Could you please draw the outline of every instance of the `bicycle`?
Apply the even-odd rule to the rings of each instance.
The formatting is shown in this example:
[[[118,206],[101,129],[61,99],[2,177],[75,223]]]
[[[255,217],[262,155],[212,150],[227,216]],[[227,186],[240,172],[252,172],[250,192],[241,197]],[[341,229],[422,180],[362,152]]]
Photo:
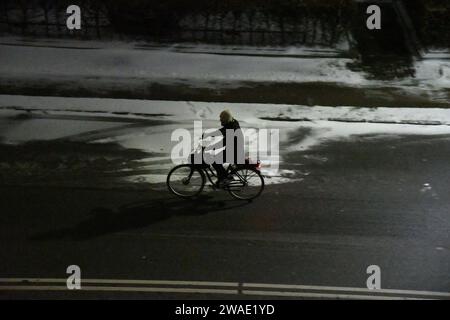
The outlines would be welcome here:
[[[208,180],[214,189],[218,188],[218,181],[212,181],[218,176],[213,172],[213,167],[209,164],[204,163],[200,164],[195,164],[193,160],[195,154],[191,154],[191,162],[186,164],[181,164],[172,168],[168,174],[166,183],[170,192],[180,197],[187,199],[196,197],[202,192]],[[250,163],[250,159],[245,159],[245,164],[232,164],[227,167],[226,172],[231,181],[222,188],[228,191],[235,199],[251,201],[259,196],[264,189],[265,184],[264,179],[260,172],[261,164],[259,160],[255,163]]]

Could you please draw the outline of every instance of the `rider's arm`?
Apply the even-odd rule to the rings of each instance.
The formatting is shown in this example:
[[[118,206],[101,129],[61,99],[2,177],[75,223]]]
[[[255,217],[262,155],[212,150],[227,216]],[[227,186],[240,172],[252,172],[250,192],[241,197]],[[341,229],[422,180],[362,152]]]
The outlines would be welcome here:
[[[222,133],[221,129],[216,129],[218,130],[210,131],[205,131],[203,134],[203,139],[207,138],[208,137],[216,137],[222,135]]]
[[[225,147],[224,141],[225,140],[221,139],[220,140],[213,144],[209,144],[207,147],[208,150],[215,150]]]

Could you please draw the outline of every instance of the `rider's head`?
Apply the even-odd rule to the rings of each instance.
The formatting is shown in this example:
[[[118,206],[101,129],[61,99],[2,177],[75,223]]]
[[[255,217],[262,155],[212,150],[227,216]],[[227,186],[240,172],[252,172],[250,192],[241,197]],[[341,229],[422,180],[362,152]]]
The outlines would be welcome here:
[[[222,127],[233,120],[233,118],[230,111],[227,109],[220,113],[220,120]]]

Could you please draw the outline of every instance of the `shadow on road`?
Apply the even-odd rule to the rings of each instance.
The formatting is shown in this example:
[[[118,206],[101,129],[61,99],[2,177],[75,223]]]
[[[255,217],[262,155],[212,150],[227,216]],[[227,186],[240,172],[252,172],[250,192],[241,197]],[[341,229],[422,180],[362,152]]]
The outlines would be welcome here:
[[[222,200],[209,196],[204,196],[195,200],[173,199],[158,199],[150,201],[127,204],[115,209],[100,207],[93,209],[89,214],[89,218],[81,222],[76,226],[40,233],[29,238],[35,241],[58,240],[86,240],[104,235],[127,230],[142,228],[169,219],[174,216],[188,216],[203,215],[217,211],[223,211],[247,205],[250,203],[236,200]]]

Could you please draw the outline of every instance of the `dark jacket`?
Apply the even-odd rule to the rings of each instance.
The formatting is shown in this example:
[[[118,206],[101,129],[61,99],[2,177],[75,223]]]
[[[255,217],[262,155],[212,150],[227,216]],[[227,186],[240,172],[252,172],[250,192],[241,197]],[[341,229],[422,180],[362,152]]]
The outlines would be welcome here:
[[[228,123],[220,129],[219,129],[223,136],[223,145],[225,148],[224,156],[224,160],[225,162],[226,151],[228,147],[227,144],[226,130],[230,130],[229,129],[233,130],[234,135],[234,142],[233,146],[234,152],[234,163],[237,163],[238,152],[239,150],[243,156],[244,154],[244,143],[245,143],[243,134],[238,121],[234,119]],[[229,147],[231,147],[231,143],[229,143]]]

